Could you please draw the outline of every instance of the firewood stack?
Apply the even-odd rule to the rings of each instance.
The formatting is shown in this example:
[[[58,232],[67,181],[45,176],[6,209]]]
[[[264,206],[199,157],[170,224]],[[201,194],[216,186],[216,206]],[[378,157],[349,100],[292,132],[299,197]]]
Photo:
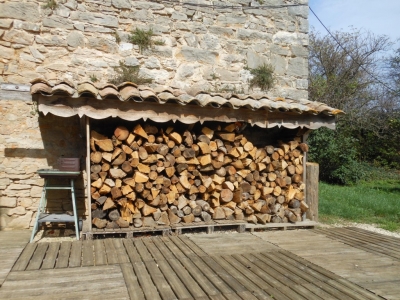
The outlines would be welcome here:
[[[280,143],[279,147],[267,146],[257,148],[240,133],[236,124],[230,124],[222,128],[218,126],[213,130],[207,127],[202,127],[201,134],[197,136],[189,131],[179,133],[172,127],[162,129],[154,126],[137,124],[132,131],[120,125],[116,128],[112,137],[107,137],[92,130],[90,139],[92,222],[98,228],[115,228],[153,226],[217,220],[244,220],[248,222],[265,224],[269,222],[279,223],[301,221],[301,216],[308,208],[304,200],[303,165],[303,152],[308,151],[308,146],[296,140],[285,143]]]

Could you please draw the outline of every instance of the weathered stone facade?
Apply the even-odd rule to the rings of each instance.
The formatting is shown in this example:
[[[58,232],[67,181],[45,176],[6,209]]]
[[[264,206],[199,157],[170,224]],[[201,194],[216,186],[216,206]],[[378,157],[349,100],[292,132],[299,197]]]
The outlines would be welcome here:
[[[122,61],[129,65],[140,65],[140,74],[152,78],[156,83],[192,91],[217,91],[225,89],[248,92],[249,68],[254,68],[264,63],[270,63],[275,67],[276,82],[275,87],[266,93],[272,97],[286,97],[294,99],[307,99],[308,49],[308,0],[264,0],[262,5],[255,1],[232,0],[226,1],[209,1],[199,0],[155,2],[124,0],[59,0],[57,9],[44,8],[46,0],[0,0],[0,83],[28,84],[31,79],[41,77],[51,82],[62,79],[67,79],[74,82],[90,81],[94,76],[101,82],[107,82],[114,74],[113,68]],[[60,118],[53,116],[39,117],[32,102],[17,100],[2,95],[0,101],[1,121],[0,132],[0,212],[1,228],[28,228],[35,214],[43,183],[36,173],[37,169],[54,166],[56,158],[61,155],[68,156],[84,155],[85,148],[84,141],[79,137],[81,132],[78,118]],[[164,41],[164,45],[157,45],[141,53],[138,46],[129,42],[129,35],[137,28],[154,31],[156,40]],[[118,44],[117,36],[121,39]]]
[[[153,79],[157,83],[185,89],[208,90],[234,89],[247,92],[250,73],[245,67],[254,68],[265,62],[274,65],[277,82],[274,89],[267,93],[273,96],[287,97],[295,99],[307,98],[307,73],[308,13],[307,0],[265,0],[261,6],[257,1],[243,1],[233,0],[221,2],[197,0],[184,3],[214,5],[210,7],[183,4],[179,2],[155,2],[118,0],[60,1],[56,10],[42,8],[46,1],[0,1],[0,52],[2,56],[0,82],[27,83],[33,78],[42,77],[51,81],[64,78],[74,81],[90,80],[90,76],[95,75],[100,81],[107,82],[113,74],[113,67],[122,61],[129,65],[141,65],[140,73]],[[153,29],[157,39],[166,43],[140,53],[138,45],[129,44],[129,34],[137,28],[146,30]],[[278,7],[284,4],[305,4],[300,6]],[[116,35],[122,40],[117,44]]]

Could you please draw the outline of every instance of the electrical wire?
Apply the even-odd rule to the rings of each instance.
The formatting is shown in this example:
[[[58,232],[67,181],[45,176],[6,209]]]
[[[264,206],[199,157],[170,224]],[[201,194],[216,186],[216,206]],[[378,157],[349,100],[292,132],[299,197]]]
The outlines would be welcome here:
[[[345,53],[347,55],[361,68],[377,82],[381,84],[381,85],[385,87],[392,92],[397,96],[399,96],[400,94],[400,92],[395,90],[385,83],[378,78],[374,75],[370,73],[367,69],[356,61],[353,57],[345,48],[331,32],[324,24],[312,9],[309,5],[309,8],[310,10],[317,19],[319,22],[325,29],[328,33],[336,42],[339,46]]]

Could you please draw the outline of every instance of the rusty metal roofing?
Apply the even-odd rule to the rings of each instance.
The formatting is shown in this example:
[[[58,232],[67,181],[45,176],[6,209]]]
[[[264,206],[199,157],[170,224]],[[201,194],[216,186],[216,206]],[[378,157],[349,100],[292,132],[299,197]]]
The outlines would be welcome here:
[[[323,103],[311,101],[303,99],[297,100],[289,99],[280,97],[272,99],[263,93],[238,94],[232,93],[223,93],[199,92],[195,95],[191,95],[182,90],[160,85],[136,85],[135,83],[125,82],[117,86],[110,84],[98,84],[90,82],[83,82],[76,84],[65,80],[52,84],[43,79],[36,79],[31,82],[31,94],[39,94],[47,96],[58,95],[64,95],[72,98],[87,97],[92,97],[99,100],[103,100],[109,98],[117,99],[124,102],[128,101],[143,102],[155,102],[160,104],[171,103],[176,103],[182,105],[194,104],[202,107],[209,106],[217,108],[220,107],[229,107],[235,109],[245,108],[253,110],[261,110],[287,112],[292,112],[300,114],[314,114],[335,115],[344,113],[343,111],[330,107]]]

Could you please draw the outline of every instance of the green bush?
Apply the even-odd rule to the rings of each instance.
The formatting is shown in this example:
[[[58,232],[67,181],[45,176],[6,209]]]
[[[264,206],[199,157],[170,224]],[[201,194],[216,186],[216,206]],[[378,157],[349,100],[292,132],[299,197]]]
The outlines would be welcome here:
[[[256,87],[259,87],[262,91],[266,91],[272,88],[274,84],[275,80],[274,73],[273,75],[274,70],[273,66],[269,64],[264,64],[260,66],[257,66],[259,67],[253,69],[249,69],[251,74],[253,78],[249,80],[250,88]]]
[[[115,73],[113,78],[110,81],[111,83],[116,85],[120,84],[124,82],[131,82],[139,85],[142,84],[147,84],[152,83],[152,79],[148,78],[145,78],[140,75],[139,74],[140,67],[138,66],[129,66],[124,63],[125,62],[120,61],[119,66],[115,67],[113,67]]]
[[[358,141],[354,138],[343,134],[339,131],[333,131],[326,128],[320,128],[312,133],[309,138],[310,150],[309,157],[309,161],[314,161],[320,164],[320,179],[327,182],[346,185],[353,184],[357,182],[365,177],[365,170],[358,161],[357,158]]]

